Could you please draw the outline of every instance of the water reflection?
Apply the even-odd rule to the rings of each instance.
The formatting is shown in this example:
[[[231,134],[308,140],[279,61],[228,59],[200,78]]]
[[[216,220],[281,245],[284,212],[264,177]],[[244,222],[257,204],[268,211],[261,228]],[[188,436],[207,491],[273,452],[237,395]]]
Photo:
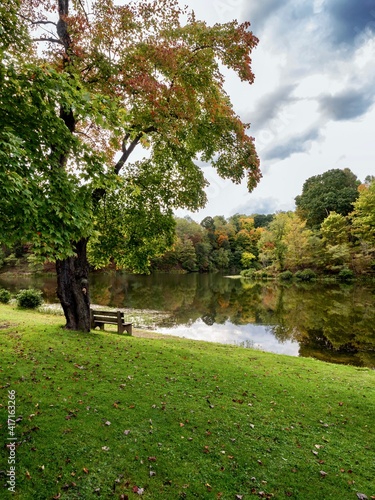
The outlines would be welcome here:
[[[291,340],[286,340],[282,342],[276,342],[271,327],[257,324],[235,325],[228,320],[223,324],[214,324],[215,328],[207,328],[208,325],[202,320],[198,319],[193,324],[187,325],[179,325],[172,328],[157,328],[161,333],[170,334],[195,340],[203,340],[227,344],[233,344],[245,347],[249,347],[275,353],[299,356],[299,345],[297,341]]]
[[[159,320],[158,331],[196,339],[253,346],[267,351],[311,357],[333,362],[375,367],[375,285],[343,285],[337,284],[281,285],[271,282],[262,283],[224,277],[218,274],[201,274],[181,275],[157,274],[146,277],[117,273],[99,273],[92,276],[91,295],[93,303],[122,308],[150,309],[169,313],[168,319]],[[55,278],[23,278],[22,284],[0,276],[0,285],[14,290],[31,285],[42,289],[47,300],[55,302]],[[26,283],[27,279],[35,281]]]

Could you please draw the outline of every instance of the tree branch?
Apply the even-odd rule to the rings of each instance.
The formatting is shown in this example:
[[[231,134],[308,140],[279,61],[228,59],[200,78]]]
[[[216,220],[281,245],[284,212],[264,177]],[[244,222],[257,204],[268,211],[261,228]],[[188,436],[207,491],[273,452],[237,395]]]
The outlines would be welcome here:
[[[45,24],[43,25],[51,24],[55,26],[56,26],[56,23],[51,21],[42,20],[36,21],[31,21],[33,20],[29,18],[20,13],[18,15],[23,19],[29,22],[30,22],[31,25],[40,25]]]
[[[35,25],[39,25],[43,24],[44,25],[51,24],[56,27],[57,23],[50,21],[45,21],[42,20],[38,21],[32,21],[31,24]]]
[[[82,0],[79,0],[79,3],[82,9],[86,19],[88,25],[90,25],[89,18],[87,13],[82,2]]]
[[[134,151],[135,147],[139,144],[140,140],[144,134],[146,134],[157,131],[156,127],[151,126],[138,133],[136,137],[132,141],[128,147],[126,147],[126,141],[130,138],[130,133],[126,133],[123,140],[122,146],[122,150],[123,154],[114,167],[115,174],[118,174],[123,166],[124,166],[131,153]]]
[[[119,174],[120,171],[126,162],[130,155],[138,144],[143,134],[139,133],[133,140],[127,148],[125,147],[124,140],[122,148],[123,153],[121,157],[116,164],[114,168],[115,174]]]
[[[63,42],[60,40],[56,38],[46,38],[40,37],[42,38],[36,38],[32,39],[33,42],[37,42],[39,41],[46,42],[50,42],[59,44],[64,46]]]

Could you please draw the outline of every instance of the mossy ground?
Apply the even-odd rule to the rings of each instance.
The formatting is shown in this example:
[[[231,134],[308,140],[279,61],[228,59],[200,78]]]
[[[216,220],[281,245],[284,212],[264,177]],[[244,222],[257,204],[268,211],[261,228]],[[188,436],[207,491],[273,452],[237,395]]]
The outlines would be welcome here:
[[[87,334],[64,331],[61,317],[33,312],[17,310],[14,306],[0,304],[1,414],[1,498],[32,499],[92,499],[96,498],[199,499],[271,498],[324,499],[356,499],[358,493],[375,496],[374,429],[375,401],[375,373],[371,370],[323,363],[315,360],[276,355],[238,347],[168,337],[126,336],[96,331]],[[9,493],[6,473],[9,469],[8,395],[8,391],[16,391],[16,494]]]

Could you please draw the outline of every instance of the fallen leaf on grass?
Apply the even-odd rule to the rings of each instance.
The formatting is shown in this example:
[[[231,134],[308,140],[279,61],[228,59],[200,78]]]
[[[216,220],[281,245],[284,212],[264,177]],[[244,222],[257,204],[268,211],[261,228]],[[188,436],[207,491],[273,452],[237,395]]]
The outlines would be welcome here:
[[[89,472],[89,470],[85,467],[84,466],[83,470],[87,475]]]
[[[326,472],[321,470],[320,473],[321,476],[324,477],[328,474]]]
[[[368,498],[365,494],[357,492],[357,496],[359,500],[367,500]]]
[[[139,488],[138,486],[134,486],[133,488],[133,492],[139,495],[143,495],[144,491],[144,488]]]
[[[107,451],[109,451],[110,448],[108,446],[104,446],[103,445],[102,450]]]
[[[67,483],[63,485],[65,486],[62,486],[63,491],[64,490],[67,490],[71,488],[76,487],[76,483],[73,482],[69,484]]]
[[[156,457],[154,456],[150,456],[149,458],[148,456],[148,461],[156,462],[154,461],[156,461]]]
[[[124,433],[126,435],[128,435],[130,432],[130,430],[125,430]]]

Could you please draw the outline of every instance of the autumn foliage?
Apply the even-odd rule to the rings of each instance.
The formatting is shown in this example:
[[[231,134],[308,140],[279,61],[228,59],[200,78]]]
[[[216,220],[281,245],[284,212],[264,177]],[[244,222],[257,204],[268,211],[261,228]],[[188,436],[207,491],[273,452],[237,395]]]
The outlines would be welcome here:
[[[228,68],[236,73],[241,81],[252,84],[251,53],[257,43],[246,22],[241,24],[236,21],[208,26],[175,0],[143,0],[119,4],[111,0],[97,0],[85,3],[78,0],[8,0],[0,12],[2,27],[0,96],[4,112],[0,134],[0,143],[5,154],[1,156],[1,199],[2,221],[0,229],[4,243],[13,243],[15,226],[22,240],[32,244],[36,254],[57,262],[59,296],[66,309],[74,308],[67,324],[78,327],[77,318],[86,314],[84,330],[88,328],[89,293],[82,299],[82,281],[87,292],[87,251],[96,267],[112,262],[136,271],[147,271],[151,258],[172,245],[174,225],[173,210],[182,206],[193,210],[204,206],[206,181],[201,167],[206,163],[213,165],[221,176],[239,184],[246,176],[249,189],[254,189],[260,177],[259,162],[248,127],[235,112],[224,88],[225,74],[223,68]]]

